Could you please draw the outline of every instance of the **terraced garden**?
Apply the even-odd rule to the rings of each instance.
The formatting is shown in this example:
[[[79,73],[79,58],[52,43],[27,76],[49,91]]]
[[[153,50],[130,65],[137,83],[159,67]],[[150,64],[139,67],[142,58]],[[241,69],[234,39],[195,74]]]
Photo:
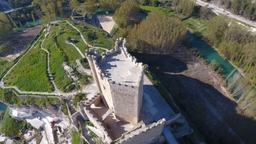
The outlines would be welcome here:
[[[46,31],[42,34],[37,42],[34,47],[30,49],[27,53],[7,75],[3,80],[6,87],[7,86],[16,86],[19,90],[29,92],[53,92],[59,90],[62,92],[68,92],[79,88],[87,83],[90,76],[83,74],[78,73],[76,70],[77,67],[76,60],[81,60],[84,56],[85,50],[91,46],[85,44],[79,32],[73,27],[63,20],[62,22],[51,24],[50,28],[48,27]],[[75,26],[81,31],[86,41],[88,41],[92,44],[97,46],[108,47],[109,49],[114,47],[114,41],[110,39],[105,31],[93,27],[86,24],[76,24]],[[69,67],[73,69],[72,75],[71,73],[64,69],[64,64]],[[72,44],[66,43],[67,39],[71,40]],[[7,63],[4,61],[0,61],[2,63]],[[49,62],[49,68],[47,67]]]
[[[45,91],[49,92],[54,90],[52,85],[49,80],[46,73],[46,53],[39,48],[39,44],[41,40],[35,45],[35,47],[30,50],[27,54],[18,64],[4,79],[5,85],[8,86],[17,86],[20,90],[27,91]]]

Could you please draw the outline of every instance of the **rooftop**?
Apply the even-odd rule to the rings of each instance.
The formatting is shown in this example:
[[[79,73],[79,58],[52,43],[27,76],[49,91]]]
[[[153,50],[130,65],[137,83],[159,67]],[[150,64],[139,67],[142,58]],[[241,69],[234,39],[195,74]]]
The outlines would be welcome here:
[[[42,128],[40,127],[44,126],[45,123],[37,118],[36,118],[32,116],[27,118],[26,117],[26,121],[31,124],[31,125],[37,129]]]
[[[106,60],[99,63],[99,66],[105,76],[106,77],[111,79],[111,80],[121,84],[133,85],[133,86],[137,84],[139,82],[141,74],[140,72],[142,71],[142,67],[136,65],[135,62],[133,62],[123,54],[120,51],[118,52],[108,56],[106,56]]]
[[[167,120],[173,119],[172,118],[176,115],[157,90],[150,82],[148,78],[144,75],[143,96],[143,100],[142,107],[140,115],[140,119],[138,124],[133,124],[121,121],[117,119],[116,118],[113,113],[111,113],[104,119],[104,123],[108,126],[109,130],[109,134],[115,139],[120,138],[123,134],[133,130],[139,128],[143,125],[148,125],[154,122],[156,122],[163,118]],[[97,106],[93,104],[91,105],[91,109],[100,117],[104,117],[103,115],[108,112],[108,108],[102,103],[100,102]]]
[[[10,116],[14,117],[15,118],[23,118],[27,117],[32,116],[32,112],[28,109],[23,108],[19,109],[10,109],[10,113],[9,111]]]

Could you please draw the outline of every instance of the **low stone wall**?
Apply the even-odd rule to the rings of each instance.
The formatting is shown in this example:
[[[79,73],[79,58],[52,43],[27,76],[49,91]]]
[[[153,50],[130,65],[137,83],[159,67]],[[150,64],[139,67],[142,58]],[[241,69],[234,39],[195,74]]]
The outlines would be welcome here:
[[[165,119],[162,119],[157,122],[141,128],[136,130],[129,133],[127,133],[120,138],[115,141],[115,143],[122,144],[143,144],[154,143],[158,143],[158,139],[161,134],[166,122]]]
[[[105,143],[111,143],[113,141],[110,135],[109,134],[108,130],[103,121],[98,116],[90,107],[91,106],[85,106],[84,109],[86,114],[89,119],[93,124],[96,128],[104,134],[104,138],[103,136],[102,139]]]

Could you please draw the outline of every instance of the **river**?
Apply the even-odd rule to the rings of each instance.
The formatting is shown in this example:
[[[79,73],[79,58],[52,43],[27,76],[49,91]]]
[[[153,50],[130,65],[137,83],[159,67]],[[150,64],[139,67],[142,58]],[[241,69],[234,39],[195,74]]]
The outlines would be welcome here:
[[[0,102],[0,111],[5,111],[7,107],[7,105],[3,104],[5,103]]]
[[[218,52],[214,50],[211,46],[204,41],[199,38],[198,39],[195,35],[188,31],[186,34],[187,38],[188,38],[187,41],[188,43],[202,54],[204,59],[208,62],[210,63],[212,60],[216,60],[217,63],[223,68],[224,72],[225,75],[227,76],[235,69],[228,61],[223,59],[223,57],[218,54]]]

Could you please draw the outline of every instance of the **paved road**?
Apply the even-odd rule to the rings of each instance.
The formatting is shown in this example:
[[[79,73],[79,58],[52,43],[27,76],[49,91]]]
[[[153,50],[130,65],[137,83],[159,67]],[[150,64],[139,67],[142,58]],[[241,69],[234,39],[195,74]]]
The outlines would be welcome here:
[[[206,6],[207,4],[209,5],[208,8],[209,9],[216,13],[225,15],[231,18],[233,18],[239,21],[247,24],[251,26],[256,28],[256,22],[254,22],[244,18],[244,17],[238,15],[232,14],[232,13],[217,6],[209,3],[204,2],[200,0],[197,0],[196,3],[198,5],[202,6]]]

